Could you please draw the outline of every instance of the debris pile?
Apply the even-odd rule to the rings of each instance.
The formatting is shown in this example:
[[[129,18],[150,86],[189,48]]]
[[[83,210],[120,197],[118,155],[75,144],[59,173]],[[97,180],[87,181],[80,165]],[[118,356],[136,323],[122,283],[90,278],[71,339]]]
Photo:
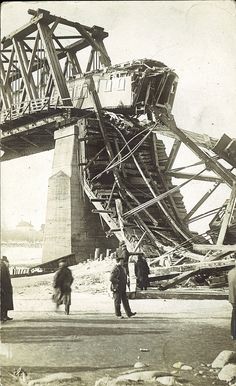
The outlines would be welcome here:
[[[212,289],[217,288],[224,288],[228,286],[227,277],[227,272],[235,266],[235,259],[233,255],[225,259],[209,261],[205,260],[201,262],[188,263],[180,265],[172,265],[168,267],[152,266],[154,262],[150,261],[151,270],[150,281],[152,286],[157,286],[161,290],[165,290],[177,286],[190,287],[207,286]]]

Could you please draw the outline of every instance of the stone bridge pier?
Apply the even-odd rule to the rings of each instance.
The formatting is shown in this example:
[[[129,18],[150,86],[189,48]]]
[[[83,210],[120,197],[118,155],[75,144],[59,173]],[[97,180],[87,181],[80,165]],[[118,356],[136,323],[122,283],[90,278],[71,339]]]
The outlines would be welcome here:
[[[51,177],[49,178],[47,204],[46,217],[43,246],[43,263],[69,254],[74,253],[78,262],[94,257],[95,248],[100,248],[102,252],[111,247],[111,242],[115,248],[116,240],[111,240],[106,238],[98,215],[91,212],[92,205],[84,193],[81,185],[78,164],[78,153],[79,149],[78,142],[79,127],[76,125],[57,130],[54,134],[55,146]]]

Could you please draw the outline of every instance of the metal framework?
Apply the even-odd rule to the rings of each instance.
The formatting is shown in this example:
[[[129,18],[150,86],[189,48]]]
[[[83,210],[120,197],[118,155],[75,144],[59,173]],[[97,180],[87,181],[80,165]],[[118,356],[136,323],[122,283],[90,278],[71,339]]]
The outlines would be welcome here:
[[[11,118],[21,114],[23,110],[27,110],[30,114],[44,109],[50,105],[68,107],[72,106],[71,96],[67,87],[66,80],[78,74],[98,69],[102,66],[110,66],[111,62],[104,45],[103,41],[108,35],[103,28],[97,26],[89,27],[76,22],[72,22],[63,18],[54,16],[47,11],[39,9],[37,11],[29,10],[28,13],[33,16],[29,23],[2,40],[2,47],[0,64],[2,101],[5,118],[8,113]],[[79,56],[86,51],[87,60],[83,56],[84,68],[81,67]],[[61,35],[61,27],[67,28],[68,34]],[[51,101],[54,89],[56,90],[57,97]]]

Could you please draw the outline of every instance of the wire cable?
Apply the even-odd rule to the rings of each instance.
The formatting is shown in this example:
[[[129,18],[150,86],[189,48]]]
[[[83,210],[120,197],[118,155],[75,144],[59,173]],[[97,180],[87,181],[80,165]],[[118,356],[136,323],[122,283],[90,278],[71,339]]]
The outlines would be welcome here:
[[[94,179],[90,180],[92,181],[98,178],[103,174],[109,172],[109,171],[122,163],[132,156],[138,149],[146,139],[150,133],[154,130],[155,126],[151,128],[152,129],[147,128],[138,133],[128,141],[127,142],[122,134],[122,138],[125,142],[125,144],[123,147],[116,155],[113,159],[104,170],[92,178]],[[131,149],[129,149],[129,152],[114,163],[114,160],[119,157],[122,151],[127,147],[128,147],[128,144],[140,135],[147,131],[148,129],[148,133]],[[121,134],[121,132],[117,129],[115,125],[111,125]]]

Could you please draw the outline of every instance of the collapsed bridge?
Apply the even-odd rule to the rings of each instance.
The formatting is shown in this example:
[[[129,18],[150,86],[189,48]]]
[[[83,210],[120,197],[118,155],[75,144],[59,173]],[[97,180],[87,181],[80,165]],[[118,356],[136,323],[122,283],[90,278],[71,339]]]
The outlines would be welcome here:
[[[78,262],[94,254],[95,249],[115,248],[118,240],[124,240],[131,254],[142,252],[152,259],[152,266],[163,264],[167,258],[172,268],[196,264],[195,269],[187,270],[186,276],[193,275],[209,262],[209,266],[222,267],[222,262],[227,256],[229,261],[235,252],[236,230],[235,190],[236,140],[224,135],[220,140],[178,128],[171,112],[176,92],[178,78],[175,72],[159,61],[143,59],[112,66],[103,41],[108,35],[103,28],[96,26],[90,27],[55,16],[44,10],[27,11],[33,16],[29,23],[3,39],[0,65],[2,102],[0,113],[2,161],[24,156],[54,148],[54,160],[48,190],[48,201],[43,250],[43,263],[74,253]],[[213,184],[188,213],[180,189],[188,184],[190,190],[193,180]],[[230,190],[229,198],[223,201],[221,206],[209,212],[194,216],[205,202],[221,184],[226,184]],[[182,145],[187,146],[199,160],[196,164],[175,168],[175,162]],[[212,215],[208,230],[198,234],[190,230],[189,224],[203,217]],[[171,138],[172,146],[170,153],[166,152],[165,138]],[[174,185],[173,178],[183,181],[178,185]],[[200,167],[195,173],[188,171],[193,167]],[[72,32],[65,34],[64,26]]]

